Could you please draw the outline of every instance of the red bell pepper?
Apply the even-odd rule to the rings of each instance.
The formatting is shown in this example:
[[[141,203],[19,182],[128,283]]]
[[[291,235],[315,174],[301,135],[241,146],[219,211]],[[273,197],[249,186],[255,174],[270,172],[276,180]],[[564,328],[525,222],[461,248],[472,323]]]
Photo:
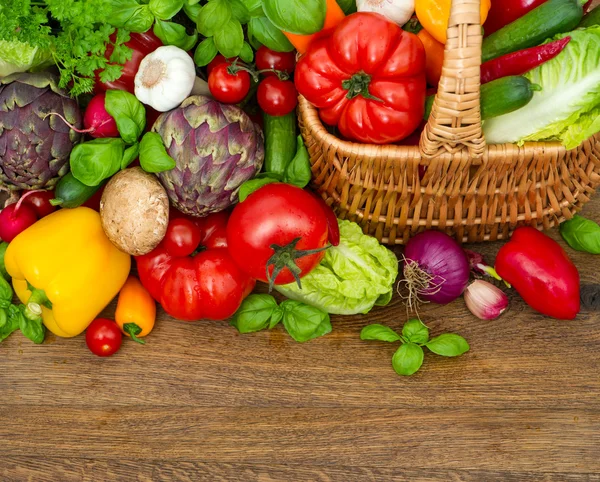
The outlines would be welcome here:
[[[529,306],[542,314],[559,319],[574,319],[580,310],[580,279],[577,269],[559,244],[551,238],[531,227],[521,227],[516,230],[509,241],[500,250],[497,256],[495,266],[496,271],[504,280],[512,285]]]
[[[488,17],[484,25],[484,31],[486,36],[491,34],[516,20],[545,2],[547,0],[494,0],[490,9]]]
[[[100,74],[101,70],[96,70],[95,75],[96,79],[95,88],[96,93],[112,89],[124,90],[134,94],[134,79],[142,59],[148,54],[164,44],[160,40],[152,31],[142,33],[131,33],[129,41],[124,44],[132,50],[132,56],[123,66],[122,74],[118,80],[104,83],[100,79]],[[113,44],[109,44],[106,49],[105,56],[109,60],[114,50]],[[116,38],[116,32],[109,38],[113,43]]]
[[[425,71],[425,51],[422,43],[416,35],[405,31],[379,14],[359,12],[345,18],[330,37],[314,41],[296,65],[295,82],[298,92],[318,108],[322,120],[329,125],[337,125],[342,136],[360,142],[380,144],[394,143],[410,135],[420,124],[424,110],[426,84]]]
[[[556,57],[567,45],[570,41],[572,37],[566,37],[561,39],[542,45],[507,54],[503,56],[487,61],[481,65],[481,83],[484,84],[502,77],[510,76],[521,75]]]
[[[158,247],[149,254],[136,258],[139,278],[143,285],[160,304],[167,313],[175,318],[188,321],[204,319],[222,320],[231,317],[254,288],[256,282],[239,269],[229,254],[226,241],[226,230],[229,214],[225,212],[220,212],[201,219],[193,219],[180,214],[171,218],[165,237]]]

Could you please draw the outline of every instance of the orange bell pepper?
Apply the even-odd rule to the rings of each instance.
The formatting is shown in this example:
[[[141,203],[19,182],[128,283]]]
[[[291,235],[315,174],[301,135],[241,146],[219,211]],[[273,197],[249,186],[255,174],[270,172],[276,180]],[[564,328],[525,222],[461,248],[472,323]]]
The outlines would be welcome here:
[[[145,342],[139,338],[145,336],[150,333],[154,326],[156,317],[156,303],[150,294],[135,276],[129,276],[119,295],[115,317],[116,322],[123,333],[131,338],[138,343],[145,344]]]
[[[331,33],[341,22],[345,18],[345,14],[335,0],[326,0],[327,6],[326,16],[323,28],[322,30],[314,34],[308,35],[298,35],[283,31],[284,34],[300,54],[304,54],[311,42],[318,38],[325,36]]]
[[[445,44],[447,39],[447,31],[450,14],[452,0],[416,0],[415,5],[415,11],[418,19],[422,26],[440,43]],[[491,0],[481,0],[480,12],[481,14],[481,24],[483,25],[487,18],[491,5]]]
[[[408,31],[417,35],[421,41],[425,48],[426,56],[426,76],[427,84],[432,87],[437,87],[441,76],[444,58],[444,52],[445,48],[443,44],[439,42],[426,30],[422,27],[417,18],[413,17],[403,28]]]

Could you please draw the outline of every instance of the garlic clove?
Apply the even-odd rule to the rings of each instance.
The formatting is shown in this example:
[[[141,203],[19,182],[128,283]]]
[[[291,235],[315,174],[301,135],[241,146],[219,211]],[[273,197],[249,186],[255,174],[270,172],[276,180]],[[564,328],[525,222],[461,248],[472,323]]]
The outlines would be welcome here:
[[[507,295],[497,287],[486,281],[482,280],[474,280],[466,289],[464,293],[465,302],[469,310],[478,318],[484,320],[492,320],[497,318],[507,309],[509,301]]]

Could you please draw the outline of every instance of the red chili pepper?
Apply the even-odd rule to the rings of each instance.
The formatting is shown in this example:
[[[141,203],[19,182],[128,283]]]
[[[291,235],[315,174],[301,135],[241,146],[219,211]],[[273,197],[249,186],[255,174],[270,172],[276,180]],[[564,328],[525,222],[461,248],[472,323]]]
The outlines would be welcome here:
[[[521,75],[556,57],[566,46],[570,41],[572,37],[567,37],[542,45],[507,54],[503,56],[490,60],[482,64],[481,69],[481,83],[484,84],[502,77],[510,76]]]
[[[560,245],[555,241],[532,227],[521,227],[516,230],[509,241],[500,250],[497,256],[495,266],[497,273],[507,282],[511,284],[530,307],[545,315],[560,319],[574,319],[580,310],[580,279],[577,269]]]
[[[491,34],[503,27],[511,23],[545,2],[547,0],[494,0],[492,4],[488,17],[484,25],[484,31],[486,36]]]

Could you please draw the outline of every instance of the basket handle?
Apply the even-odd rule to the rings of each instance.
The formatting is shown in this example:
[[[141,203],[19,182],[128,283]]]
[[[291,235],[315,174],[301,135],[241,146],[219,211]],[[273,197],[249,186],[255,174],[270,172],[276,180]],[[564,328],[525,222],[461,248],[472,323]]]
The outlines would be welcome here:
[[[452,4],[447,33],[442,74],[430,116],[420,139],[420,151],[424,158],[432,158],[444,152],[456,153],[466,148],[472,158],[481,158],[485,149],[485,141],[481,126],[480,103],[480,75],[482,36],[480,17],[480,0],[452,0]]]

